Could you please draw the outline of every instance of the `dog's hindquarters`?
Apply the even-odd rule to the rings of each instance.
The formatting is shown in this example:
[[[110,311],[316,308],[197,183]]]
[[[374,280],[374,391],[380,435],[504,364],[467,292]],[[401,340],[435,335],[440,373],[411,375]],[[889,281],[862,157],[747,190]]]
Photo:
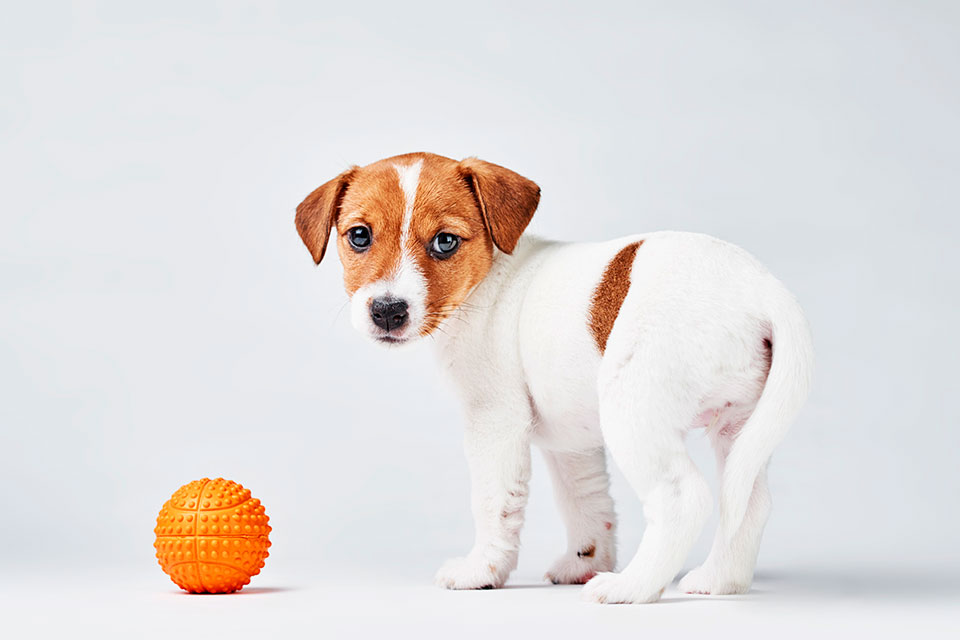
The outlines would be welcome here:
[[[683,440],[690,427],[702,423],[705,413],[726,419],[712,435],[721,465],[726,467],[722,483],[722,526],[715,549],[726,576],[711,576],[705,592],[748,588],[770,502],[764,472],[772,450],[782,439],[806,395],[811,361],[809,336],[799,307],[786,290],[752,257],[732,245],[694,234],[667,233],[650,235],[637,252],[632,271],[630,289],[612,331],[600,367],[598,385],[602,433],[612,455],[645,504],[648,525],[635,559],[619,576],[604,575],[587,587],[587,597],[604,601],[648,601],[671,580],[684,561],[709,512],[709,494],[702,476],[689,459]],[[733,575],[735,585],[719,584]]]

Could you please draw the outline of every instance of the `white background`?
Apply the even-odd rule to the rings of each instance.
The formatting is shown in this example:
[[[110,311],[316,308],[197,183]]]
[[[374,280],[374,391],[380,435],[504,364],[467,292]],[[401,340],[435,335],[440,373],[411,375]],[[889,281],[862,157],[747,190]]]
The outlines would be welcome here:
[[[0,48],[0,610],[39,633],[74,628],[146,633],[179,619],[216,629],[246,611],[251,629],[427,629],[507,631],[515,624],[545,630],[686,628],[714,620],[807,632],[811,610],[839,612],[826,629],[945,629],[946,604],[960,596],[958,367],[960,194],[960,10],[954,2],[513,3],[21,3],[4,7]],[[819,356],[814,394],[771,467],[775,508],[760,556],[757,587],[748,597],[707,600],[668,593],[668,603],[625,613],[579,603],[575,588],[509,589],[493,594],[446,594],[428,585],[443,559],[467,552],[472,540],[460,407],[434,365],[431,347],[392,353],[367,343],[349,327],[339,265],[332,255],[316,269],[293,228],[293,209],[308,192],[349,165],[416,150],[493,160],[536,180],[544,193],[532,230],[564,240],[592,240],[663,228],[709,232],[750,250],[795,292],[809,315]],[[178,486],[202,476],[235,478],[263,499],[274,526],[272,556],[243,598],[182,598],[154,562],[152,531],[157,510]],[[516,586],[534,585],[566,543],[543,466],[537,456]],[[641,508],[618,473],[614,475],[622,566],[643,534]],[[691,435],[691,449],[709,473],[713,465],[702,434]],[[711,532],[707,530],[688,566],[703,560]]]

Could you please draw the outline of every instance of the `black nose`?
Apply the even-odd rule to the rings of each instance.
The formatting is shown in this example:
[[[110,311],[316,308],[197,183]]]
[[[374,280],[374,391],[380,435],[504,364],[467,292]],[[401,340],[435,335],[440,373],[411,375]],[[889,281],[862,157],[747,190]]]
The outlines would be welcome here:
[[[373,321],[377,326],[387,331],[400,328],[408,321],[408,306],[405,301],[387,298],[376,298],[371,302],[370,309],[370,314]]]

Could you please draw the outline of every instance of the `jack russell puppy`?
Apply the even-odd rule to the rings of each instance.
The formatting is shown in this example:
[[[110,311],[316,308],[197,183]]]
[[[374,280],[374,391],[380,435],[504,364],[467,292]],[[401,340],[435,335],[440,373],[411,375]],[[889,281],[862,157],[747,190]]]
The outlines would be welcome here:
[[[605,603],[655,602],[681,569],[713,506],[709,486],[684,447],[690,429],[705,428],[721,469],[720,524],[708,559],[679,582],[682,592],[706,594],[744,593],[751,584],[761,536],[771,507],[766,472],[769,459],[807,397],[813,360],[811,337],[801,308],[784,286],[743,249],[704,235],[676,232],[646,233],[599,243],[560,243],[522,235],[537,207],[541,190],[534,182],[503,167],[473,158],[459,161],[428,153],[411,153],[352,168],[314,190],[296,209],[296,228],[316,263],[323,259],[331,231],[335,236],[355,328],[377,342],[394,347],[434,335],[443,364],[453,377],[467,408],[465,447],[471,477],[476,539],[468,555],[447,562],[436,575],[437,584],[454,590],[502,587],[517,563],[534,444],[543,449],[567,531],[568,549],[545,575],[554,583],[585,583],[584,599]],[[616,521],[605,460],[608,451],[644,504],[646,527],[638,550],[624,570],[614,574]]]

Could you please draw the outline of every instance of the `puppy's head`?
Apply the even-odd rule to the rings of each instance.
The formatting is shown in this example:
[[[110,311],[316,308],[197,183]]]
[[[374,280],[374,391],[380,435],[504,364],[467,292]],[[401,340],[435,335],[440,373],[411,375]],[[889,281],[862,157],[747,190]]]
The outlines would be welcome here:
[[[511,254],[540,201],[537,184],[503,167],[472,158],[460,162],[424,152],[392,157],[363,167],[353,167],[313,191],[297,208],[296,225],[300,236],[318,265],[324,256],[330,233],[334,233],[344,272],[345,287],[351,298],[352,322],[359,331],[384,344],[401,344],[430,334],[449,316],[489,271],[495,248]]]

